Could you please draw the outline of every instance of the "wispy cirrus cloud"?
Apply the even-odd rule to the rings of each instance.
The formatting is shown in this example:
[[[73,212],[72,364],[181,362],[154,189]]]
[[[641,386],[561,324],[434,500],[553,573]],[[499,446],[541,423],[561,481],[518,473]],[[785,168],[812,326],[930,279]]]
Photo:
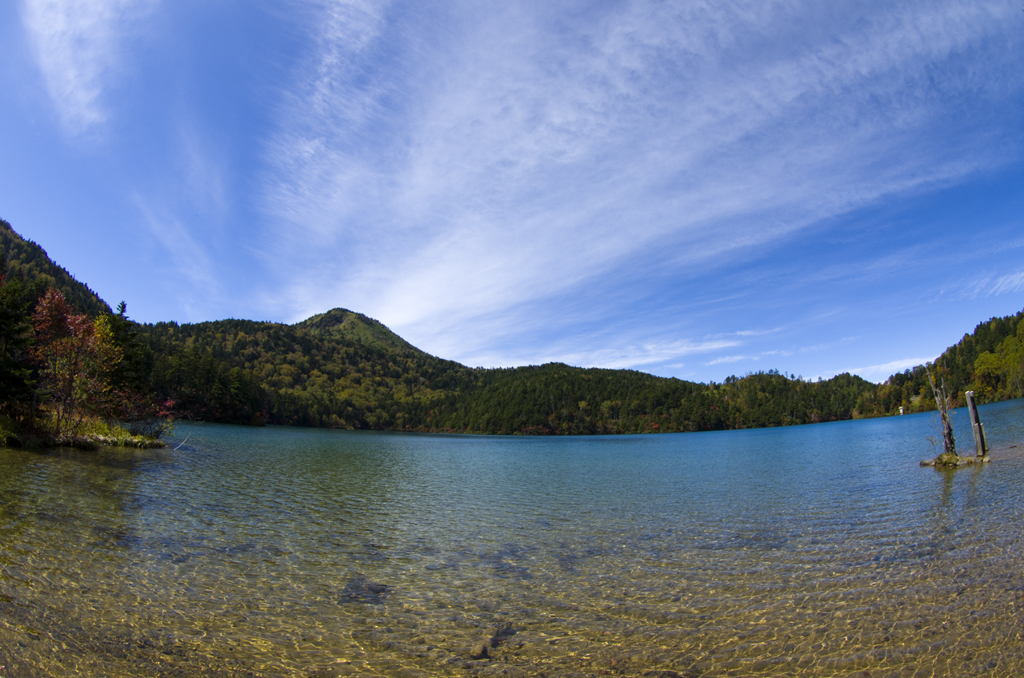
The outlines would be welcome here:
[[[736,335],[742,337],[755,337],[773,334],[780,331],[783,328],[772,328],[774,329],[760,330],[743,330],[735,332]]]
[[[928,358],[908,358],[892,361],[882,364],[863,367],[858,367],[842,370],[837,370],[836,373],[846,372],[858,375],[870,381],[880,382],[895,374],[917,366],[922,365],[935,359],[935,356]]]
[[[312,236],[318,244],[334,245],[344,240],[339,223],[344,223],[358,203],[374,194],[373,172],[366,164],[370,151],[365,129],[383,116],[382,95],[389,85],[381,73],[372,73],[370,52],[383,27],[387,3],[363,2],[359,0],[302,2],[304,29],[312,33],[312,47],[302,58],[292,86],[279,105],[281,122],[276,134],[266,141],[266,152],[273,171],[266,179],[266,207],[279,224],[289,230],[296,229],[297,240],[304,242]]]
[[[626,343],[615,346],[586,351],[574,350],[570,347],[558,346],[543,353],[539,351],[510,361],[507,353],[495,354],[480,353],[471,355],[466,361],[470,365],[490,367],[509,366],[558,362],[584,367],[597,366],[610,369],[634,368],[662,364],[681,357],[707,353],[737,346],[740,342],[723,340],[695,341],[658,341],[641,344]],[[679,364],[673,367],[683,367]]]
[[[593,365],[615,369],[654,365],[685,356],[706,353],[736,346],[739,342],[723,340],[694,342],[686,341],[656,342],[640,345],[631,345],[616,349],[606,349],[576,353],[568,353],[557,355],[554,359],[574,365],[588,366]]]
[[[48,94],[56,110],[64,131],[72,136],[82,135],[107,121],[110,112],[103,97],[120,65],[123,42],[134,22],[154,8],[159,0],[22,0],[21,16]]]
[[[1024,290],[1024,270],[1000,275],[983,275],[968,283],[957,296],[969,299],[974,299],[1018,292]]]
[[[216,268],[206,246],[196,239],[187,227],[175,216],[157,212],[150,206],[151,202],[136,194],[133,201],[150,233],[169,255],[170,259],[169,271],[173,271],[177,277],[182,278],[195,290],[202,290],[207,299],[218,297],[223,293],[215,272]],[[182,289],[182,297],[187,299],[195,296]]]
[[[702,364],[706,366],[725,364],[748,361],[757,361],[767,357],[779,358],[793,355],[793,351],[775,350],[769,350],[754,354],[736,355],[721,356]]]
[[[182,181],[173,188],[183,195],[183,201],[207,216],[208,224],[222,219],[229,209],[228,189],[226,185],[227,170],[224,162],[214,150],[214,146],[191,125],[179,123],[177,148],[180,156],[177,160]]]
[[[1015,273],[1001,276],[992,283],[989,293],[994,295],[1018,292],[1024,290],[1024,271],[1020,271]]]
[[[1016,292],[1024,290],[1024,270],[1018,272],[996,276],[986,276],[978,280],[967,289],[966,294],[972,298],[980,296],[991,296]]]
[[[825,8],[800,3],[666,4],[636,0],[569,17],[553,7],[510,2],[484,15],[466,7],[346,2],[309,5],[318,19],[314,48],[284,98],[278,131],[268,144],[265,199],[276,253],[306,251],[301,272],[285,263],[278,272],[289,281],[282,303],[297,309],[295,319],[333,305],[350,305],[377,316],[419,345],[456,358],[482,354],[495,337],[518,331],[532,303],[581,291],[602,277],[669,279],[677,269],[726,263],[737,253],[773,244],[817,223],[890,196],[951,182],[1009,159],[990,144],[973,144],[990,132],[966,125],[944,102],[977,93],[969,68],[950,69],[937,92],[934,71],[953,59],[987,59],[982,38],[1000,31],[1006,3],[920,2],[895,6],[834,3]],[[618,366],[621,360],[596,350],[582,353]],[[593,317],[609,316],[615,309],[594,302]],[[924,142],[937,134],[952,141],[942,146]],[[560,311],[550,309],[546,321],[561,323]],[[632,365],[649,364],[640,350]]]
[[[744,355],[731,355],[727,356],[722,356],[703,364],[709,366],[721,364],[727,364],[749,360],[753,359],[756,360],[757,358]]]
[[[855,337],[844,337],[839,340],[822,344],[818,344],[809,346],[801,347],[798,352],[804,353],[815,352],[832,349],[840,345],[855,341],[859,338]]]

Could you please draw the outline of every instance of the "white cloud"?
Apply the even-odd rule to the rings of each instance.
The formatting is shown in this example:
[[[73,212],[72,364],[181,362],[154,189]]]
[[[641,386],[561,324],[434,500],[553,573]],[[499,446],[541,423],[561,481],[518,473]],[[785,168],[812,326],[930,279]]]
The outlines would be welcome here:
[[[357,136],[362,127],[381,115],[379,99],[386,84],[373,80],[353,87],[365,69],[366,54],[381,30],[387,3],[334,0],[305,3],[307,28],[313,32],[313,49],[302,62],[291,90],[285,93],[280,113],[282,122],[279,132],[267,142],[267,153],[274,170],[267,184],[267,206],[274,217],[291,229],[303,231],[300,238],[306,245],[310,236],[319,244],[334,244],[338,241],[337,224],[348,217],[356,198],[373,198],[373,173],[354,156],[351,136]]]
[[[275,224],[272,259],[302,261],[301,269],[284,266],[279,275],[290,281],[282,305],[296,309],[295,319],[339,304],[357,308],[380,319],[417,345],[429,338],[431,352],[471,361],[503,334],[521,331],[526,306],[586,287],[601,276],[622,275],[639,259],[645,262],[640,275],[727,260],[736,251],[769,244],[819,222],[889,196],[949,182],[1007,159],[974,148],[934,89],[935,67],[999,28],[1006,4],[947,2],[890,5],[833,4],[824,15],[802,13],[802,5],[629,2],[566,20],[555,9],[508,2],[489,14],[448,16],[432,7],[407,20],[384,4],[323,3],[315,49],[285,98],[278,134],[268,143],[266,210]],[[976,85],[966,71],[943,79],[945,92],[972,92]],[[938,132],[953,141],[940,145],[921,142]],[[622,365],[616,353],[596,364]],[[562,322],[559,310],[551,310],[547,322]],[[579,353],[601,361],[600,350]],[[625,352],[640,364],[646,354]],[[595,317],[611,310],[594,304]]]
[[[1024,270],[1016,273],[1001,276],[993,282],[989,294],[996,295],[1017,292],[1024,290]]]
[[[730,356],[726,356],[720,357],[708,362],[704,363],[705,365],[710,366],[720,364],[726,364],[744,361],[753,359],[754,361],[758,358],[744,355],[734,355]]]
[[[727,364],[745,361],[758,361],[764,357],[787,357],[793,355],[792,351],[776,350],[763,351],[757,354],[724,356],[716,358],[708,362],[702,363],[706,366],[711,366],[721,364]]]
[[[570,364],[583,366],[596,365],[612,369],[618,369],[657,364],[683,356],[710,352],[736,346],[739,342],[719,340],[715,341],[693,342],[683,341],[650,343],[638,346],[629,346],[622,349],[612,349],[564,354],[556,359]]]
[[[848,369],[837,371],[836,374],[847,372],[860,376],[870,381],[879,382],[883,381],[894,374],[934,360],[934,357],[930,358],[909,358],[892,361],[882,364]]]
[[[219,297],[222,291],[214,273],[216,269],[205,247],[197,241],[180,221],[172,216],[156,214],[141,196],[135,195],[133,200],[154,239],[159,242],[169,256],[171,268],[191,286],[191,293],[185,294],[183,298],[198,298],[194,293],[202,290],[202,298],[205,303],[214,298]]]
[[[737,336],[746,337],[751,337],[762,336],[778,332],[782,329],[781,327],[767,330],[746,330],[734,332]]]
[[[588,351],[573,350],[565,347],[558,347],[544,354],[539,353],[509,361],[507,354],[493,355],[485,353],[475,354],[464,360],[466,364],[489,367],[510,366],[556,362],[585,367],[596,366],[609,369],[623,369],[660,364],[666,361],[689,355],[705,353],[738,345],[737,341],[711,340],[700,342],[674,341],[645,343],[640,345],[628,344]]]
[[[56,109],[65,132],[72,136],[80,135],[105,122],[110,114],[103,99],[111,77],[118,68],[122,43],[132,23],[155,6],[157,0],[23,0],[22,20],[29,37],[37,64],[43,76],[46,89]]]
[[[188,199],[207,216],[208,221],[223,217],[228,210],[227,189],[224,182],[227,172],[224,162],[217,156],[212,147],[193,127],[184,124],[179,127],[178,134],[179,142],[177,146],[181,155],[183,185],[174,187],[187,189]]]
[[[859,337],[845,337],[837,341],[821,344],[803,347],[799,348],[799,352],[803,353],[818,352],[816,351],[828,350],[840,345],[851,342],[856,341]]]
[[[983,275],[966,284],[959,293],[954,289],[954,295],[958,298],[975,299],[981,296],[992,296],[1017,292],[1024,290],[1024,271],[1019,271],[998,276],[992,275]]]

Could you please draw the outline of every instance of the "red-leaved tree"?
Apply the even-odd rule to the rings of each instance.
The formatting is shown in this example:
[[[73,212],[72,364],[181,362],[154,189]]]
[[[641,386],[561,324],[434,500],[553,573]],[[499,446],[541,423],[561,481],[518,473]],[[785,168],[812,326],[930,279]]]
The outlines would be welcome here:
[[[105,375],[118,359],[116,351],[98,335],[96,326],[86,315],[76,314],[59,291],[51,288],[40,299],[33,317],[36,339],[34,354],[40,368],[39,383],[41,390],[53,407],[52,423],[57,437],[73,436],[81,425],[88,405],[104,398],[108,390]]]

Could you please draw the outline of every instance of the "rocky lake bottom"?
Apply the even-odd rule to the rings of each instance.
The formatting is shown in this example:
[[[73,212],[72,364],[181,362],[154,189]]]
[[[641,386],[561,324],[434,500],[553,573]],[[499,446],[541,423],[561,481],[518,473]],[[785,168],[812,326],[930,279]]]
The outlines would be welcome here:
[[[710,676],[1008,676],[1024,674],[1024,505],[1024,400],[982,407],[993,463],[950,471],[918,466],[931,452],[929,415],[752,431],[597,438],[486,438],[194,425],[177,430],[174,450],[0,451],[0,676]],[[964,445],[967,414],[953,418]]]

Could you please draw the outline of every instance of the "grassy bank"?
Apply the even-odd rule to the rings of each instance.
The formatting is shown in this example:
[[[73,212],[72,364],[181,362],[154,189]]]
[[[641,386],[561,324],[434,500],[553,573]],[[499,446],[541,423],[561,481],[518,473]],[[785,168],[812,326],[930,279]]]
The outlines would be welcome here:
[[[85,450],[94,450],[104,446],[149,449],[161,448],[167,445],[157,437],[135,434],[123,427],[97,418],[86,418],[73,434],[56,435],[48,432],[45,420],[29,431],[15,425],[8,417],[0,417],[0,447],[42,448],[61,447],[69,447]],[[161,434],[166,432],[165,428]]]

